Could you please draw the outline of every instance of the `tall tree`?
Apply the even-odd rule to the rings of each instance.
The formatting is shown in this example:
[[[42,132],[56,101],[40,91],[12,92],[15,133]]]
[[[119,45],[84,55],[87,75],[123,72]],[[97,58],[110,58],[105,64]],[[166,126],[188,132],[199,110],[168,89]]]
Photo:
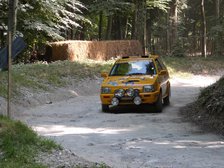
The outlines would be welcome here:
[[[142,45],[144,54],[145,52],[145,36],[144,38],[145,32],[144,34],[145,30],[145,26],[146,22],[145,24],[146,18],[146,0],[135,0],[135,28],[134,37],[137,41],[138,39]]]
[[[221,55],[222,54],[221,51],[221,44],[220,46],[221,42],[221,35],[220,31],[219,32],[218,30],[217,35],[215,39],[215,47],[216,53],[217,55]],[[215,9],[216,13],[215,11],[216,25],[219,26],[220,26],[220,0],[215,0]],[[220,30],[221,30],[222,29],[218,29]]]
[[[201,0],[201,9],[202,23],[201,29],[202,33],[202,43],[201,41],[202,45],[201,47],[202,52],[202,56],[206,58],[207,56],[206,54],[207,50],[206,52],[207,48],[206,39],[207,38],[206,27],[206,20],[205,13],[204,0]]]
[[[17,12],[18,0],[9,0],[8,6],[9,5],[8,21],[8,30],[11,31],[13,37],[13,35],[14,35],[16,31],[17,19]]]
[[[170,9],[171,25],[171,36],[172,38],[171,45],[173,45],[176,43],[178,36],[178,32],[177,34],[178,29],[177,27],[178,25],[177,21],[178,23],[178,0],[172,0]]]

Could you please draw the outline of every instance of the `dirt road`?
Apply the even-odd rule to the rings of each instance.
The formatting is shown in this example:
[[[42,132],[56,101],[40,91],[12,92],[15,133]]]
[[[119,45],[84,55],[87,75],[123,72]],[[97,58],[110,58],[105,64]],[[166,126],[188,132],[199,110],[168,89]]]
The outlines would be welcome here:
[[[209,133],[205,133],[195,126],[187,122],[183,122],[182,118],[178,114],[179,108],[194,100],[199,92],[200,88],[214,82],[216,78],[196,76],[190,80],[185,80],[177,78],[172,80],[172,93],[171,104],[169,107],[165,107],[162,113],[155,113],[143,107],[113,108],[111,113],[102,113],[100,107],[100,100],[97,94],[89,96],[79,96],[71,100],[46,105],[28,110],[20,115],[20,119],[24,121],[34,128],[40,134],[52,138],[65,147],[72,150],[76,154],[88,160],[96,162],[103,162],[115,168],[153,168],[157,167],[168,168],[220,168],[224,167],[224,138]]]

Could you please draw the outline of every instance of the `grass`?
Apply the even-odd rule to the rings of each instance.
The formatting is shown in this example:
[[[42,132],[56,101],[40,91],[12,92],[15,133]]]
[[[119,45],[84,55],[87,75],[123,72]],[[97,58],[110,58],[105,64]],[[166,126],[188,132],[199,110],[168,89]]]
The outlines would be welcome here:
[[[29,88],[34,90],[49,90],[49,86],[54,87],[62,87],[70,84],[71,79],[76,79],[81,80],[88,77],[90,78],[99,77],[101,71],[108,71],[112,65],[113,61],[103,62],[88,60],[73,62],[65,61],[59,61],[49,64],[37,63],[33,64],[29,64],[23,65],[25,64],[14,65],[12,70],[13,86],[13,94],[14,96],[18,95],[21,87]],[[0,71],[0,96],[5,97],[7,96],[7,71]]]
[[[0,167],[9,168],[43,168],[47,167],[41,164],[37,163],[34,162],[35,155],[36,157],[40,151],[47,152],[51,151],[53,149],[60,149],[61,147],[50,140],[44,139],[36,134],[33,130],[29,128],[24,124],[19,121],[13,121],[5,117],[1,116],[0,117]]]
[[[207,58],[199,57],[163,57],[163,59],[171,75],[171,77],[174,76],[190,77],[193,75],[197,75],[201,74],[208,75],[213,75],[217,74],[218,71],[223,71],[224,69],[224,57],[212,57],[212,56]]]
[[[13,79],[13,95],[15,96],[20,93],[20,88],[23,87],[30,89],[36,90],[40,90],[44,91],[49,90],[53,87],[63,87],[70,84],[72,79],[77,80],[81,80],[87,78],[91,78],[100,77],[100,72],[104,71],[108,72],[112,65],[114,61],[102,61],[84,60],[81,61],[72,62],[66,61],[59,61],[49,64],[40,63],[30,64],[23,65],[25,64],[14,65],[12,73]],[[207,74],[212,75],[217,73],[217,70],[224,70],[224,57],[208,57],[207,59],[200,57],[162,57],[170,73],[171,77],[179,76],[184,77],[190,77],[196,74]],[[7,97],[7,72],[0,71],[0,97]]]
[[[61,145],[57,145],[54,141],[38,136],[36,132],[35,132],[20,121],[15,121],[11,120],[8,118],[0,115],[0,168],[47,168],[47,166],[35,161],[35,159],[38,155],[41,152],[48,153],[52,151],[54,149],[62,149]],[[102,163],[96,166],[92,166],[92,168],[110,168],[106,164]],[[79,166],[74,166],[74,168],[82,168]]]

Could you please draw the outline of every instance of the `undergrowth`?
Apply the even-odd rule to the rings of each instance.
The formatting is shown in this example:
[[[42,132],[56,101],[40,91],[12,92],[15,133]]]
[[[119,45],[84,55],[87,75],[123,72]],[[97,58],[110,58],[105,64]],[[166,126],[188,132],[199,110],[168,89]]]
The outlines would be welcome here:
[[[34,159],[38,154],[40,151],[45,152],[49,152],[53,149],[61,149],[61,147],[53,142],[53,141],[46,139],[44,139],[36,134],[34,131],[21,122],[19,121],[13,121],[5,117],[1,116],[0,117],[0,167],[5,168],[45,168],[45,166],[41,164],[35,162]]]
[[[182,114],[186,116],[192,121],[201,126],[207,130],[215,131],[219,134],[224,135],[224,77],[221,78],[221,79],[212,85],[202,90],[197,100],[193,103],[192,103],[183,109]]]

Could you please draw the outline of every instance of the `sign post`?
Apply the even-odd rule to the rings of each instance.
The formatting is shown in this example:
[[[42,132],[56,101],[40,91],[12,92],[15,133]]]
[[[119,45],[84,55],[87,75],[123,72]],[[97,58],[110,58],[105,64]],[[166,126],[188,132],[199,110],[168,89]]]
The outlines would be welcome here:
[[[8,0],[8,39],[7,37],[8,45],[8,96],[7,111],[7,115],[10,119],[11,117],[11,103],[10,105],[11,97],[11,82],[12,84],[11,77],[11,62],[12,56],[12,40],[14,36],[14,34],[16,30],[16,19],[18,0]]]
[[[12,54],[12,33],[9,29],[8,34],[8,94],[7,109],[7,117],[11,118],[11,88],[12,90],[11,83],[11,66],[12,62],[11,64],[12,60],[11,62]]]

